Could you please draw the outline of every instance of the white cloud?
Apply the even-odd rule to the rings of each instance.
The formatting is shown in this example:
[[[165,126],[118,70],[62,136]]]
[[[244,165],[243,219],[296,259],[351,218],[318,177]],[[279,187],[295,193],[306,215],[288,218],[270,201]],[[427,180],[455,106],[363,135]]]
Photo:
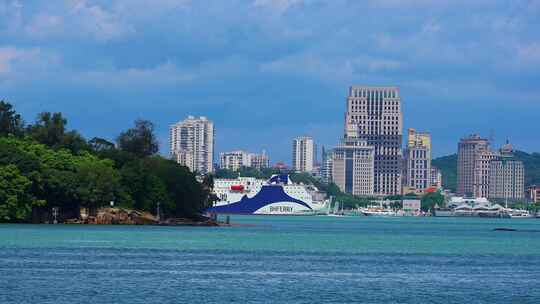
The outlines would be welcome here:
[[[13,47],[0,47],[0,76],[9,74],[14,71],[14,66],[18,63],[22,63],[26,64],[38,60],[40,53],[40,49],[21,49]]]
[[[291,8],[296,5],[298,5],[304,2],[304,0],[255,0],[253,3],[254,6],[269,9],[280,15],[284,13]]]
[[[62,33],[64,29],[64,22],[63,17],[44,13],[43,14],[39,14],[34,17],[30,24],[26,26],[25,30],[30,36],[37,37],[47,37],[55,34]]]
[[[108,41],[122,37],[133,32],[133,27],[123,19],[121,14],[117,12],[103,7],[85,0],[65,0],[60,6],[53,6],[43,9],[35,15],[31,15],[25,27],[24,27],[26,34],[33,38],[54,38],[91,37],[97,41]]]
[[[327,82],[344,81],[351,81],[356,78],[367,73],[374,73],[398,69],[404,66],[401,62],[394,60],[382,58],[378,58],[362,55],[347,57],[342,57],[322,54],[308,53],[302,53],[289,56],[272,61],[260,64],[259,69],[262,72],[267,72],[297,75],[310,78],[317,78]]]
[[[118,15],[95,4],[90,4],[85,0],[70,0],[70,11],[72,15],[71,17],[79,24],[81,29],[92,35],[98,40],[108,40],[116,38],[128,33],[132,33],[133,29],[129,25],[122,22]]]

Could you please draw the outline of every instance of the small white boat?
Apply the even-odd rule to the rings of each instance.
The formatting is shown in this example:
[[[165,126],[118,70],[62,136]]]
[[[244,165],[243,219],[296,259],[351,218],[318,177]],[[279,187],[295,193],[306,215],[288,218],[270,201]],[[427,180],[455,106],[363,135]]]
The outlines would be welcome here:
[[[368,216],[384,217],[397,216],[396,212],[393,211],[393,210],[381,208],[363,208],[359,210],[363,215]]]
[[[509,209],[508,212],[509,217],[513,219],[526,218],[532,218],[533,216],[529,211],[521,209]]]

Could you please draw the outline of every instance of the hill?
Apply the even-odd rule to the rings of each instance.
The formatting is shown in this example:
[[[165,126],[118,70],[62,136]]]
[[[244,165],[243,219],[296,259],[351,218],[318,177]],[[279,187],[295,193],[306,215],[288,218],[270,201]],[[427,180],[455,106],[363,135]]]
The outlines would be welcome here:
[[[448,189],[455,191],[457,187],[457,154],[450,155],[433,159],[432,165],[437,167],[442,171],[443,177],[443,186]],[[540,184],[540,153],[529,153],[521,151],[516,151],[515,154],[516,159],[523,161],[525,169],[525,186]]]

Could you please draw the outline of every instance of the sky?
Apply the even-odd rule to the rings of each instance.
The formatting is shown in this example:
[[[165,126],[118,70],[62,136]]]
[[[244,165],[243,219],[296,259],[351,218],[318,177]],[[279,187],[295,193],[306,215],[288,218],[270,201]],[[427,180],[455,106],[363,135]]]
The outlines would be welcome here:
[[[113,140],[139,117],[155,122],[163,155],[168,154],[168,126],[190,115],[206,116],[216,123],[216,152],[244,149],[254,152],[267,150],[272,162],[291,162],[292,138],[310,134],[320,146],[332,146],[338,143],[343,130],[347,91],[350,85],[398,86],[401,92],[405,131],[409,127],[432,133],[434,157],[456,153],[458,139],[472,132],[494,138],[495,147],[508,139],[520,150],[540,152],[540,0],[441,0],[435,1],[357,0],[96,0],[0,0],[0,98],[11,102],[30,124],[42,111],[61,112],[68,118],[70,128],[78,129],[87,139],[97,136]]]

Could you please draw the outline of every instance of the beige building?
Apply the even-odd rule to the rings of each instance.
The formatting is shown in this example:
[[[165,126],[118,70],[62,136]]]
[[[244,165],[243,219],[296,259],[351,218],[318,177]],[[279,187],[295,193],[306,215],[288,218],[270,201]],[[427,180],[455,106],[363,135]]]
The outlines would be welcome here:
[[[532,185],[534,186],[529,186],[527,189],[527,197],[531,203],[540,203],[540,186],[536,185]]]
[[[220,168],[234,171],[238,171],[243,167],[250,167],[249,153],[242,151],[233,151],[231,152],[226,152],[220,153]]]
[[[500,150],[495,159],[491,161],[489,175],[489,193],[488,197],[490,200],[507,201],[520,201],[525,198],[524,177],[524,169],[523,162],[515,159],[513,153],[513,147],[507,142]]]
[[[196,118],[190,115],[188,118],[175,124],[170,126],[170,151],[172,158],[182,165],[188,167],[192,172],[196,172],[200,174],[205,174],[213,172],[214,146],[214,123],[205,117]]]
[[[369,196],[374,194],[374,147],[368,146],[366,142],[357,138],[344,138],[341,144],[333,150],[331,163],[332,167],[332,171],[331,175],[333,181],[343,192],[358,196]]]
[[[439,168],[432,166],[431,167],[431,179],[430,186],[439,189],[441,189],[443,185],[442,184],[442,179],[443,179],[441,170]]]
[[[424,193],[426,189],[432,186],[431,172],[431,155],[432,151],[431,142],[431,134],[424,132],[418,132],[414,129],[408,129],[408,139],[406,148],[404,152],[404,169],[403,182],[405,189],[410,189],[406,192],[413,192],[419,194]]]
[[[264,150],[261,154],[251,153],[240,150],[236,151],[220,153],[220,168],[234,171],[238,171],[243,167],[247,167],[259,169],[268,168],[269,166],[269,159]]]
[[[366,141],[367,145],[374,147],[374,194],[379,195],[392,195],[401,194],[402,190],[402,116],[400,95],[398,87],[351,86],[347,99],[347,111],[345,117],[345,138],[357,138]]]
[[[260,170],[265,168],[269,168],[270,167],[269,158],[266,152],[266,151],[263,150],[261,154],[251,153],[249,154],[250,166],[250,167],[255,168]]]
[[[491,161],[496,158],[496,154],[491,151],[489,141],[476,134],[461,139],[458,145],[458,149],[457,196],[480,197],[488,198],[489,190],[489,174]]]
[[[294,138],[292,145],[292,169],[296,172],[312,172],[314,167],[316,150],[314,141],[312,137],[306,136]]]

